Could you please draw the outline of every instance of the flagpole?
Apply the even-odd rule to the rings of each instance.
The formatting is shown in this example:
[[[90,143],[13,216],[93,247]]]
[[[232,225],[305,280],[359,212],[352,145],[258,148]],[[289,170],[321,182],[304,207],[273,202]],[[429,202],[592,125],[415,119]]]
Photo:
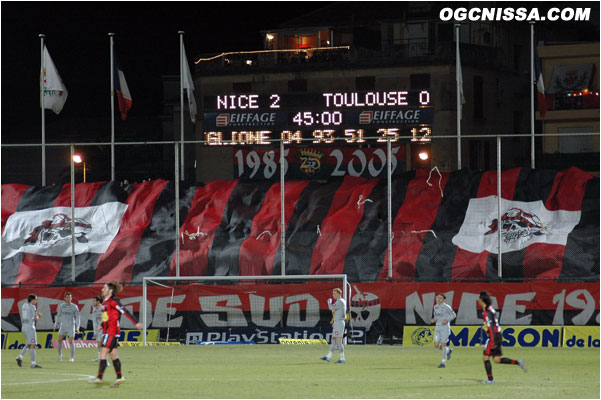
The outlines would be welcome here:
[[[460,76],[459,76],[461,67],[460,64],[460,45],[459,47],[460,24],[455,24],[456,38],[456,88],[457,110],[456,116],[457,124],[457,168],[459,171],[462,167],[461,148],[461,120],[462,108],[460,92]]]
[[[286,239],[285,206],[285,161],[285,156],[284,141],[282,138],[280,141],[280,208],[280,219],[281,241],[280,249],[281,253],[281,275],[284,276],[286,275],[286,254],[285,247],[286,243]]]
[[[183,53],[183,37],[184,31],[178,31],[180,38],[180,132],[181,136],[180,151],[180,168],[181,180],[184,180],[185,173],[184,164],[184,113],[183,78],[184,70],[183,63],[188,61],[184,60]],[[187,94],[190,96],[190,93]]]
[[[535,136],[534,138],[535,130],[535,115],[534,94],[536,82],[535,83],[534,70],[534,22],[530,20],[530,26],[531,62],[530,74],[531,78],[531,102],[530,106],[531,114],[531,168],[535,170]]]
[[[41,87],[40,91],[41,103],[41,120],[42,124],[41,139],[42,145],[41,149],[42,175],[42,186],[46,186],[45,150],[45,120],[44,97],[44,87],[45,89],[44,78],[45,61],[44,52],[44,42],[45,34],[39,34],[41,42],[41,70],[40,83]]]
[[[175,188],[175,228],[176,250],[176,277],[180,277],[180,243],[179,239],[180,221],[180,214],[179,205],[180,201],[179,186],[179,176],[178,147],[176,142],[174,145],[175,171],[175,182],[174,180]]]
[[[111,109],[111,181],[115,181],[115,166],[114,143],[114,116],[115,112],[114,105],[114,60],[113,53],[114,39],[115,33],[109,33],[110,43],[110,87]]]

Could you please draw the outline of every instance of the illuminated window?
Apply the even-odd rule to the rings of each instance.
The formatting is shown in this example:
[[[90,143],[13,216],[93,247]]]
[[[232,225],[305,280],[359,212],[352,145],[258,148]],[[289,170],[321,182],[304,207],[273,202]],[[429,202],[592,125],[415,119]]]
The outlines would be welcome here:
[[[311,48],[318,47],[317,44],[317,34],[301,34],[300,37],[299,48]]]
[[[332,45],[330,38],[330,31],[328,30],[322,30],[318,32],[319,43],[319,47],[328,47]]]

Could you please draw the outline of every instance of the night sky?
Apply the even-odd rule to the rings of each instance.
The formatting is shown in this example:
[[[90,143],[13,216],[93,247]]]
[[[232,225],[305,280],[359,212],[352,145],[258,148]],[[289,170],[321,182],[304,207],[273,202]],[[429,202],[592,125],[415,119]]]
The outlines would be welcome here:
[[[262,48],[261,30],[272,29],[290,19],[325,4],[321,2],[198,2],[1,2],[2,37],[2,142],[40,141],[41,116],[39,105],[40,33],[46,34],[45,43],[69,92],[68,99],[60,115],[56,117],[52,111],[46,111],[47,125],[58,118],[110,116],[110,87],[109,32],[114,32],[117,53],[133,98],[133,106],[128,116],[144,116],[159,115],[161,107],[162,91],[161,75],[179,75],[179,30],[185,31],[184,41],[190,65],[194,56],[240,50],[257,50]]]

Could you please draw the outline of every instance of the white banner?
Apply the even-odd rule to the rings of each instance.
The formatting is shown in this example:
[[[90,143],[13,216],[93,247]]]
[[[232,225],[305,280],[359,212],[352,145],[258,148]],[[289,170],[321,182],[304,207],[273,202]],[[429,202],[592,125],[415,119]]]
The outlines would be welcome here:
[[[128,206],[119,202],[110,202],[98,206],[82,207],[75,207],[74,212],[75,220],[71,221],[71,207],[60,207],[31,211],[16,212],[8,218],[2,238],[1,247],[2,259],[7,259],[20,252],[49,256],[67,257],[71,255],[72,242],[71,237],[73,230],[75,237],[75,254],[90,253],[105,253],[120,228],[121,220]]]
[[[497,231],[500,224],[502,239],[502,252],[519,251],[533,243],[542,243],[566,245],[568,235],[580,221],[581,212],[560,210],[556,211],[550,211],[546,209],[542,201],[528,202],[501,200],[501,224],[498,223],[497,212],[497,196],[489,196],[484,198],[470,199],[465,219],[459,231],[452,239],[452,243],[465,250],[475,253],[486,251],[497,254],[498,242]]]

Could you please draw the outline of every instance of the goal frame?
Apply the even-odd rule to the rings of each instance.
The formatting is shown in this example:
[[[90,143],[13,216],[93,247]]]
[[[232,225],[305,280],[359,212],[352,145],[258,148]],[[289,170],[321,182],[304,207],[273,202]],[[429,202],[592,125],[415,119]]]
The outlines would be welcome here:
[[[350,285],[347,278],[347,274],[332,274],[330,275],[277,275],[247,276],[178,276],[143,277],[143,299],[141,307],[141,320],[143,327],[142,333],[143,341],[143,345],[147,346],[147,307],[148,281],[239,281],[268,281],[279,280],[284,281],[288,280],[292,281],[299,280],[325,280],[342,279],[343,298],[346,302],[348,307],[350,307],[349,299],[351,290]]]

